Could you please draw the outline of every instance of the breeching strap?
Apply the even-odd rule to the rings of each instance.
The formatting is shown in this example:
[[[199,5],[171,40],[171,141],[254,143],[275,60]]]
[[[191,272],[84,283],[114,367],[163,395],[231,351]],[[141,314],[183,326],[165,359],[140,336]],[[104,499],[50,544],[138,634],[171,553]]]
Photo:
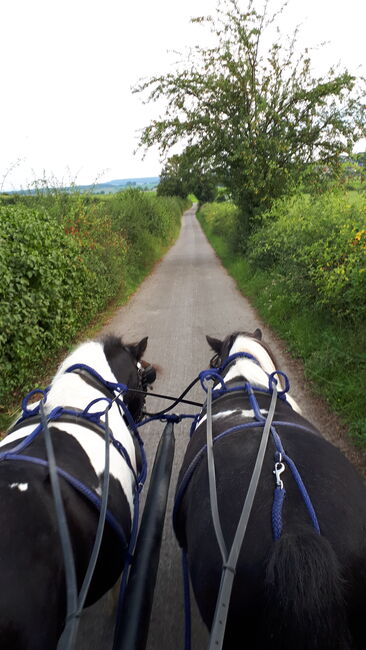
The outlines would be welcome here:
[[[207,456],[211,510],[214,528],[223,561],[223,568],[218,596],[208,650],[221,650],[223,643],[232,589],[238,558],[245,534],[256,492],[262,468],[270,430],[275,410],[277,395],[277,387],[274,381],[272,387],[272,396],[268,413],[264,426],[256,461],[243,507],[229,555],[227,552],[220,521],[218,508],[215,469],[213,453],[212,426],[212,387],[208,386],[207,399]]]

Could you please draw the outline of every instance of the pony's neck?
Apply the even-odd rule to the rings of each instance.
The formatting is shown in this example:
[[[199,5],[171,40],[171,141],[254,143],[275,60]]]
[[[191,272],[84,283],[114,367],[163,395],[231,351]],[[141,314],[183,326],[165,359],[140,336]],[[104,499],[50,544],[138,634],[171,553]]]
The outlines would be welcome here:
[[[71,353],[61,364],[58,369],[52,383],[55,383],[66,371],[69,367],[75,364],[85,364],[87,359],[87,365],[91,366],[98,373],[107,381],[116,382],[117,380],[112,371],[106,357],[102,343],[97,341],[88,341],[83,343],[74,350]]]
[[[57,406],[64,406],[85,408],[93,399],[103,395],[98,389],[90,387],[81,377],[74,373],[66,373],[66,370],[74,364],[84,364],[87,359],[88,365],[101,375],[106,381],[116,382],[117,380],[110,367],[105,355],[102,343],[94,341],[89,341],[82,344],[71,353],[60,365],[54,377],[47,397],[46,410],[48,411]],[[97,411],[101,409],[101,404],[97,404],[91,409]]]
[[[247,353],[253,356],[255,360],[243,358],[238,358],[229,369],[225,377],[225,382],[233,379],[242,378],[254,386],[262,387],[268,389],[268,376],[276,370],[272,357],[261,343],[254,338],[239,334],[230,350],[230,356],[236,353],[243,352]],[[296,401],[287,393],[286,400],[293,410],[301,414],[302,412]],[[283,390],[282,379],[278,377],[280,384]]]
[[[247,353],[253,356],[255,360],[244,358],[238,358],[229,369],[225,377],[225,381],[227,381],[239,378],[243,378],[249,383],[259,387],[268,388],[268,375],[275,371],[275,366],[269,354],[257,339],[243,335],[238,335],[230,351],[230,356],[242,352]]]

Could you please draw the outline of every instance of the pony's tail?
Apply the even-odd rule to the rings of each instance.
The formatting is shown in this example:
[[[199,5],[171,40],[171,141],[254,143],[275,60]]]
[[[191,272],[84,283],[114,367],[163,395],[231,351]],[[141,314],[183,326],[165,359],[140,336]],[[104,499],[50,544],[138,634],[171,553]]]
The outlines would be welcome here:
[[[338,561],[333,549],[328,541],[314,531],[291,534],[284,534],[275,543],[266,568],[266,621],[263,631],[266,638],[266,646],[274,650],[348,650],[351,646],[345,607],[345,586]]]

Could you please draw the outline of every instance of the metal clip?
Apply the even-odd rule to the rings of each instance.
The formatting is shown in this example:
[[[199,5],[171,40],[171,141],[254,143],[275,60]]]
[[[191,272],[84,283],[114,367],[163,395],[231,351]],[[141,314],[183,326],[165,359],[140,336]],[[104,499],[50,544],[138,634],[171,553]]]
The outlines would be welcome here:
[[[274,475],[275,473],[276,485],[281,489],[283,489],[283,482],[280,477],[280,476],[285,470],[285,465],[281,461],[275,463],[275,468],[273,471]]]

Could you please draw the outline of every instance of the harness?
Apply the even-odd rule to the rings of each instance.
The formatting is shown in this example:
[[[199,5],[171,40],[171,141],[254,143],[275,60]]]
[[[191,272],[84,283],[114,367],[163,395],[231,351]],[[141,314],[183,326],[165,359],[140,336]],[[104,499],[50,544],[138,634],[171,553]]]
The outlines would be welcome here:
[[[202,387],[207,394],[206,409],[207,418],[206,427],[206,443],[198,450],[185,472],[177,488],[173,512],[173,523],[177,536],[179,510],[186,490],[197,466],[207,453],[211,513],[216,537],[223,563],[222,575],[210,639],[209,650],[217,650],[222,647],[232,587],[240,550],[242,546],[262,467],[270,432],[276,448],[274,463],[275,486],[272,510],[272,532],[275,540],[279,539],[282,533],[282,508],[286,492],[281,476],[285,469],[285,463],[289,468],[299,489],[315,530],[320,533],[318,521],[309,496],[294,462],[286,454],[276,427],[290,427],[310,431],[304,425],[274,419],[277,398],[286,400],[286,393],[289,389],[289,380],[283,372],[276,371],[268,376],[268,388],[252,387],[249,382],[242,383],[235,381],[231,387],[224,382],[223,374],[237,358],[248,358],[258,363],[254,357],[246,353],[239,353],[229,356],[221,367],[200,373]],[[248,490],[230,551],[227,550],[222,531],[218,507],[214,457],[214,445],[227,436],[237,432],[254,428],[262,428],[262,434],[259,448]],[[212,438],[212,402],[225,401],[230,394],[235,392],[247,394],[255,419],[232,427]],[[190,622],[187,618],[189,610],[189,590],[188,567],[185,545],[185,540],[179,540],[183,553],[183,564],[186,612],[186,629],[185,646],[186,650],[190,648]],[[267,418],[262,415],[257,397],[258,394],[268,394],[271,398]],[[284,377],[285,383],[283,390],[277,390],[278,381],[275,375]],[[200,425],[201,417],[195,424],[191,431],[193,438]],[[213,389],[207,382],[214,381],[218,387]]]
[[[180,505],[195,470],[207,452],[212,517],[216,536],[223,560],[223,570],[209,650],[219,650],[222,646],[229,603],[238,557],[243,541],[260,474],[269,435],[271,434],[276,447],[274,467],[275,485],[272,513],[272,527],[274,539],[278,539],[282,532],[282,509],[285,493],[282,477],[286,464],[291,471],[302,495],[315,529],[319,532],[319,525],[309,497],[294,463],[285,453],[276,427],[288,426],[308,431],[310,427],[275,419],[275,412],[277,399],[286,401],[286,393],[289,389],[288,379],[283,373],[275,372],[268,376],[268,388],[256,387],[236,380],[225,383],[223,373],[239,356],[256,360],[251,354],[238,353],[228,358],[219,368],[203,371],[171,406],[150,416],[138,424],[134,423],[126,405],[120,397],[129,390],[125,385],[106,381],[93,369],[84,365],[71,366],[66,372],[74,372],[81,376],[88,384],[98,389],[104,396],[94,400],[83,410],[58,407],[45,417],[43,406],[50,388],[43,391],[33,391],[23,400],[21,416],[10,432],[18,431],[23,426],[36,425],[31,434],[9,451],[0,452],[0,460],[19,460],[49,466],[51,476],[52,450],[48,451],[49,461],[28,456],[23,453],[40,432],[44,432],[47,447],[51,439],[47,424],[52,421],[79,424],[102,436],[106,442],[106,464],[101,498],[63,470],[55,466],[54,476],[61,476],[91,501],[100,512],[97,534],[89,567],[79,597],[68,605],[65,631],[78,619],[92,574],[90,566],[98,553],[105,518],[119,536],[128,561],[125,565],[128,569],[137,535],[139,493],[146,477],[146,461],[142,441],[138,433],[138,427],[154,419],[177,422],[185,418],[193,418],[191,433],[192,439],[200,426],[205,410],[207,415],[207,441],[198,450],[185,472],[177,488],[173,514],[173,523],[176,530]],[[214,445],[228,435],[251,428],[262,428],[262,437],[253,473],[230,553],[226,548],[222,533],[217,501],[214,455]],[[134,513],[130,545],[127,544],[124,532],[107,508],[109,469],[109,451],[110,441],[116,447],[133,473],[135,485],[134,500]],[[254,413],[254,420],[231,427],[213,438],[212,433],[212,404],[224,404],[230,394],[246,393]],[[114,439],[108,425],[108,412],[114,402],[118,405],[121,415],[130,427],[132,438],[141,451],[141,462],[138,473],[134,472],[128,453],[120,442]],[[207,395],[206,406],[199,415],[168,415],[167,412],[180,402],[202,405],[182,398],[198,380]],[[190,648],[189,593],[188,564],[183,542],[179,542],[183,549],[186,619],[185,649]],[[270,395],[271,403],[267,417],[263,417],[258,400],[260,395]],[[75,636],[75,624],[66,638],[61,637],[59,649],[69,648]],[[44,396],[39,405],[28,409],[28,401],[36,392]],[[99,401],[107,402],[107,409],[95,413],[90,412],[91,407]],[[285,378],[285,388],[279,392],[275,375]],[[143,370],[140,375],[142,389],[129,389],[137,393],[144,392]],[[128,570],[124,570],[121,593],[126,586]],[[209,381],[217,382],[215,388],[210,387]],[[151,373],[148,384],[153,380]],[[78,593],[74,587],[74,595]]]

